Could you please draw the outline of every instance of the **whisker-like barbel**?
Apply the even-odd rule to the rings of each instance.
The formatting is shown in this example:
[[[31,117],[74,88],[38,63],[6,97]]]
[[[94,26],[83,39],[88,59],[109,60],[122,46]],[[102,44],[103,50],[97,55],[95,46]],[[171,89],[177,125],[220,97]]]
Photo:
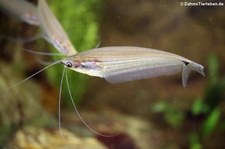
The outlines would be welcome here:
[[[47,69],[55,65],[60,63],[60,61],[56,61],[52,63],[38,71],[29,76],[23,80],[22,80],[19,82],[18,82],[9,88],[8,89],[14,88],[15,87],[25,82],[35,76]]]
[[[54,45],[55,48],[60,52],[68,56],[76,54],[77,52],[76,50],[69,39],[67,35],[60,24],[57,19],[51,11],[48,6],[45,0],[39,0],[38,3],[38,13],[40,21],[40,26],[44,35],[43,36],[47,41]]]
[[[31,25],[39,25],[39,19],[37,13],[37,7],[31,3],[27,1],[23,0],[0,0],[0,8],[5,12],[8,14],[9,14]]]
[[[71,90],[69,84],[69,82],[68,77],[66,72],[66,83],[67,87],[71,102],[73,106],[74,110],[78,116],[79,118],[85,126],[95,134],[100,135],[98,136],[109,137],[114,137],[118,135],[120,133],[116,133],[111,135],[107,135],[99,132],[90,127],[84,120],[78,111],[78,110],[75,104],[74,100],[72,96]],[[62,78],[64,75],[64,70],[63,73]]]
[[[151,78],[159,76],[170,75],[175,74],[182,71],[182,81],[184,88],[187,84],[187,81],[191,70],[198,71],[201,75],[205,76],[204,71],[204,67],[201,65],[188,59],[178,55],[171,53],[158,50],[145,48],[135,47],[117,46],[119,47],[106,47],[98,48],[86,51],[63,59],[61,63],[62,63],[67,67],[75,71],[93,76],[105,78],[108,82],[113,83],[118,83],[135,80]]]

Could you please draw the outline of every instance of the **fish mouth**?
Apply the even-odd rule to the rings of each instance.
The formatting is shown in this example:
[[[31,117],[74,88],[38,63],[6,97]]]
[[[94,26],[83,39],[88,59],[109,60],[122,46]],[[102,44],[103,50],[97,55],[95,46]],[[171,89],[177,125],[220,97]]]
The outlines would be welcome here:
[[[66,63],[62,61],[60,61],[60,65],[61,64],[65,67],[66,67]]]
[[[60,64],[65,65],[65,62],[61,61],[60,60]]]

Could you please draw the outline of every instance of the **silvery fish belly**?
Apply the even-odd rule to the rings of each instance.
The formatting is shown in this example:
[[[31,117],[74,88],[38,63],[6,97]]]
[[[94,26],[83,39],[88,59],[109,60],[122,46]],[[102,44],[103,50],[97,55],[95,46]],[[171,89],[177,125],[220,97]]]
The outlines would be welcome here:
[[[123,47],[125,46],[119,47],[106,47],[98,48],[86,51],[64,59],[62,63],[67,64],[65,63],[70,62],[74,64],[70,69],[93,76],[104,77],[108,82],[113,83],[118,83],[135,80],[151,78],[159,76],[170,75],[175,74],[182,71],[182,80],[183,86],[186,86],[189,75],[192,69],[193,70],[198,72],[204,76],[204,67],[201,65],[181,56],[171,53],[158,50],[145,48],[135,47]]]

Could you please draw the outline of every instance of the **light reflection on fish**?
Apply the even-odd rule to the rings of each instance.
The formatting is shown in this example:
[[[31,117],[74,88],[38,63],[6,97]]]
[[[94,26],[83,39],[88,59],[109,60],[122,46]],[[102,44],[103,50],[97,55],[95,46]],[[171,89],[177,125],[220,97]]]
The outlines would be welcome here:
[[[111,83],[118,83],[136,80],[143,79],[151,78],[159,76],[170,75],[182,72],[182,81],[184,88],[187,84],[188,78],[191,71],[192,70],[196,71],[205,77],[204,71],[204,67],[201,65],[188,59],[178,55],[171,53],[158,50],[145,48],[135,47],[120,46],[114,47],[106,47],[98,48],[90,50],[65,58],[60,62],[68,68],[78,72],[93,76],[104,78]]]

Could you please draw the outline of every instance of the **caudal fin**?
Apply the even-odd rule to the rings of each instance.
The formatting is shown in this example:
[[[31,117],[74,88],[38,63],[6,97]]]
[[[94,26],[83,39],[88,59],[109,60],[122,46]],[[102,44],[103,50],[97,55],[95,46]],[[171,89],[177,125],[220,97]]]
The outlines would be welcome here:
[[[186,87],[187,85],[187,83],[191,70],[197,71],[199,73],[203,76],[205,76],[204,70],[204,66],[203,66],[199,64],[194,62],[190,62],[190,63],[184,66],[183,68],[182,77],[182,81],[183,87]]]

